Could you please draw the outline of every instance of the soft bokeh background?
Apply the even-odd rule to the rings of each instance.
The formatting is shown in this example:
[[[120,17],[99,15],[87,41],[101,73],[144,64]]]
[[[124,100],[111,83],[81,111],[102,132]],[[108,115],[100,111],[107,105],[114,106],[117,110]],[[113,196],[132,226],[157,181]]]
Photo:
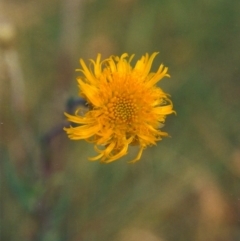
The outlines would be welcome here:
[[[240,76],[240,0],[212,0],[194,1],[152,0],[0,0],[0,173],[0,241],[105,241],[110,240],[125,241],[240,241]],[[63,113],[66,109],[74,108],[73,102],[78,93],[75,69],[79,67],[79,57],[86,59],[93,58],[100,52],[104,58],[112,54],[119,55],[125,52],[136,54],[135,60],[145,53],[160,51],[154,65],[155,70],[161,62],[170,68],[171,79],[164,79],[160,84],[165,91],[171,94],[177,115],[168,116],[164,129],[173,137],[166,138],[156,146],[146,150],[140,162],[132,165],[126,163],[137,151],[131,150],[128,157],[108,165],[87,161],[87,157],[94,155],[93,146],[83,141],[76,142],[70,141],[62,130],[65,120]]]

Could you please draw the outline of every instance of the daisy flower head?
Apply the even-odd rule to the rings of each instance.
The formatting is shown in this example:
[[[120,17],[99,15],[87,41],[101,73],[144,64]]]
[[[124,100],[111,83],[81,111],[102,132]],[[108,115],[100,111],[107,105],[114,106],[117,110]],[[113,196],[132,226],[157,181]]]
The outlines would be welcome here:
[[[155,144],[169,134],[161,130],[167,115],[174,113],[173,105],[169,97],[157,84],[163,77],[170,77],[168,73],[168,68],[161,64],[156,72],[151,72],[152,63],[158,53],[156,51],[151,55],[145,54],[132,67],[131,62],[135,55],[128,56],[127,52],[119,56],[111,56],[101,62],[101,54],[97,55],[96,61],[90,60],[89,68],[81,58],[80,61],[81,68],[76,70],[82,74],[77,79],[80,91],[79,94],[86,102],[89,108],[85,114],[81,114],[81,108],[76,111],[74,115],[65,114],[69,121],[77,125],[64,128],[69,138],[73,140],[79,140],[84,139],[89,142],[94,143],[97,156],[88,159],[94,161],[99,160],[104,163],[109,163],[119,159],[128,153],[128,149],[130,145],[138,146],[139,150],[138,155],[130,162],[134,163],[140,159],[143,151],[147,147]]]

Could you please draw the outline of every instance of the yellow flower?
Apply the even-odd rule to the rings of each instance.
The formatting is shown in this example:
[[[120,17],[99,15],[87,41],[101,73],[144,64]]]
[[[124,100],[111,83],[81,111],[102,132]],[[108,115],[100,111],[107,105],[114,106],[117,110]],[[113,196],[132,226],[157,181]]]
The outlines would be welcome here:
[[[161,140],[163,136],[168,136],[168,134],[160,130],[164,122],[167,115],[174,113],[173,106],[168,94],[164,93],[160,88],[156,86],[157,82],[164,77],[171,77],[167,73],[168,68],[161,64],[156,72],[150,72],[151,67],[154,59],[158,53],[154,52],[151,56],[147,54],[137,61],[133,68],[130,63],[134,56],[133,54],[128,59],[128,54],[124,53],[120,57],[116,56],[112,56],[102,61],[99,53],[96,60],[90,60],[92,65],[88,68],[82,59],[80,59],[81,69],[76,69],[85,75],[77,78],[80,90],[80,96],[85,99],[88,104],[89,110],[83,115],[79,109],[72,115],[65,113],[69,121],[79,125],[75,127],[64,128],[70,139],[75,140],[84,139],[95,144],[95,149],[99,154],[95,157],[88,159],[93,161],[98,160],[105,163],[110,163],[126,155],[130,144],[139,146],[139,151],[136,157],[131,162],[136,162],[141,158],[142,152],[147,146],[155,145],[157,141]]]

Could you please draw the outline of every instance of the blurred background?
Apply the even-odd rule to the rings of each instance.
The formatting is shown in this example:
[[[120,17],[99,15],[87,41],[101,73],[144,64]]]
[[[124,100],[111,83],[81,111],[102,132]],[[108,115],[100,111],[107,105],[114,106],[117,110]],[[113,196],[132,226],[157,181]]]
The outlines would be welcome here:
[[[152,0],[0,0],[0,185],[0,241],[110,241],[240,241],[240,76],[240,1],[214,0],[192,1]],[[167,92],[171,94],[177,116],[172,115],[168,117],[164,128],[172,137],[163,139],[157,146],[146,149],[140,161],[132,166],[126,162],[135,155],[137,150],[130,150],[128,157],[107,165],[88,161],[87,157],[95,155],[93,146],[84,141],[70,141],[62,130],[66,122],[63,112],[70,109],[74,111],[78,91],[75,68],[79,68],[79,58],[86,60],[96,57],[97,53],[101,53],[103,58],[124,53],[136,54],[135,61],[147,52],[151,54],[154,50],[160,52],[154,63],[153,71],[162,63],[168,67],[171,78],[162,80],[159,85]]]

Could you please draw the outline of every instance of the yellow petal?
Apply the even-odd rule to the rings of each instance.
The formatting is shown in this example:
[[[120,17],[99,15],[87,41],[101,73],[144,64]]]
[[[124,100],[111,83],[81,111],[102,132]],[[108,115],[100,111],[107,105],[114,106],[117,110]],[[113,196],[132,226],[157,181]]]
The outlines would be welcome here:
[[[99,91],[96,87],[85,83],[81,80],[79,80],[80,90],[81,88],[82,93],[86,96],[88,101],[93,105],[97,107],[102,105],[102,100],[99,95],[98,96]]]
[[[147,76],[147,75],[149,72],[152,66],[153,61],[156,56],[158,53],[159,52],[155,52],[150,56],[149,61],[147,58],[147,62],[146,65],[142,74],[145,76]]]
[[[140,160],[140,158],[141,158],[144,147],[141,147],[136,157],[137,158],[135,158],[128,163],[134,163]]]
[[[83,69],[78,69],[76,70],[82,72],[85,76],[87,81],[92,84],[95,85],[96,85],[97,82],[95,78],[92,74],[87,67],[85,63],[81,58],[80,60],[80,64],[81,64]]]

